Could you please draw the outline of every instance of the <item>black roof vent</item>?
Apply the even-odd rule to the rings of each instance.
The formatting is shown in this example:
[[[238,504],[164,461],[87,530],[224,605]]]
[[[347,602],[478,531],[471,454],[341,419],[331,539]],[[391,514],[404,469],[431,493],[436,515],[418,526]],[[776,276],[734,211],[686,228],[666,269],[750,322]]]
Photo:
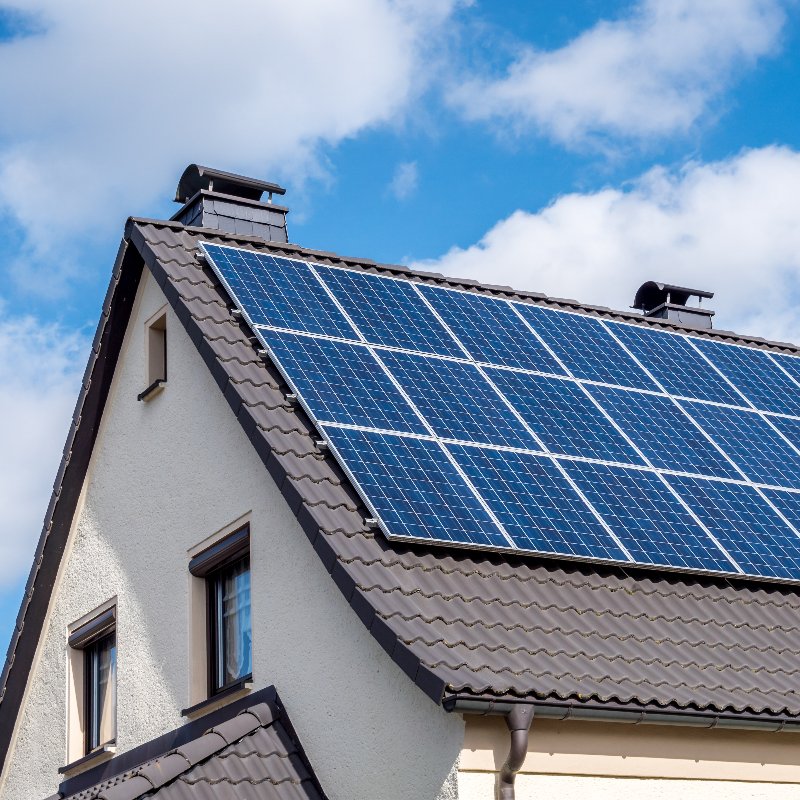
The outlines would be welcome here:
[[[272,203],[273,194],[284,195],[286,189],[276,184],[191,163],[185,170],[176,189],[175,201],[183,204],[181,209],[171,219],[188,226],[214,229],[234,234],[255,236],[269,241],[288,242],[286,220],[287,208]],[[262,197],[265,192],[268,196],[267,202],[262,202]]]
[[[642,311],[644,316],[675,321],[692,327],[710,329],[712,325],[713,310],[700,308],[701,299],[709,299],[715,296],[713,292],[648,281],[641,285],[635,296],[633,307]],[[686,306],[690,297],[698,297],[698,306]]]

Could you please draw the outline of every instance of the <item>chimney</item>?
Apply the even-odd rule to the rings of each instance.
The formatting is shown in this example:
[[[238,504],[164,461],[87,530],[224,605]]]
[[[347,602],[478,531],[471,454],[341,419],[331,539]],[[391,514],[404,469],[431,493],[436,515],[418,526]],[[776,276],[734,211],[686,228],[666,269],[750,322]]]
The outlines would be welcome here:
[[[175,201],[183,204],[181,209],[171,219],[188,226],[203,227],[240,235],[256,236],[269,241],[288,242],[286,220],[287,208],[272,203],[273,194],[284,195],[286,190],[278,185],[202,166],[190,164],[181,177],[176,192]],[[262,202],[261,197],[266,192],[268,196],[267,202]]]
[[[673,321],[697,328],[710,329],[712,325],[713,310],[701,308],[702,298],[711,299],[715,293],[649,281],[641,285],[635,296],[633,307],[642,311],[643,316]],[[698,297],[698,306],[687,306],[686,304],[690,297]]]

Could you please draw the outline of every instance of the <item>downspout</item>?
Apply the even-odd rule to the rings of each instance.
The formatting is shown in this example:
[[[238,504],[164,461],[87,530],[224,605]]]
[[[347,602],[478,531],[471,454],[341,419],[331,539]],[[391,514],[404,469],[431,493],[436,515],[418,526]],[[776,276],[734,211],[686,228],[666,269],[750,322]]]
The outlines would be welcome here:
[[[527,753],[529,734],[534,715],[534,706],[530,704],[515,704],[511,710],[505,715],[505,720],[509,730],[511,743],[508,755],[499,772],[497,788],[497,800],[515,800],[515,776],[523,764]]]

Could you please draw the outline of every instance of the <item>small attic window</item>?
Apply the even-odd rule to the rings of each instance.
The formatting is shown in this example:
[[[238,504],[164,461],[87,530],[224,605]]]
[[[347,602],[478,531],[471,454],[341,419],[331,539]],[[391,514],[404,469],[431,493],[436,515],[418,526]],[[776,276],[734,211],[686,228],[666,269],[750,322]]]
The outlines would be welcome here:
[[[163,309],[146,322],[145,343],[146,373],[147,388],[138,395],[138,400],[149,400],[163,389],[167,381],[167,323],[166,310]]]

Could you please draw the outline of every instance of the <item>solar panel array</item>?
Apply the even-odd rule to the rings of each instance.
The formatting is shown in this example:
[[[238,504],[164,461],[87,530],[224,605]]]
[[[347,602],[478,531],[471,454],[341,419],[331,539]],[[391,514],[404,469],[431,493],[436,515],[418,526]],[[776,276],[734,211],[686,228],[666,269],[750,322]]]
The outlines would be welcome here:
[[[388,537],[688,570],[800,581],[800,357],[535,305],[514,300],[207,243],[203,252]]]

